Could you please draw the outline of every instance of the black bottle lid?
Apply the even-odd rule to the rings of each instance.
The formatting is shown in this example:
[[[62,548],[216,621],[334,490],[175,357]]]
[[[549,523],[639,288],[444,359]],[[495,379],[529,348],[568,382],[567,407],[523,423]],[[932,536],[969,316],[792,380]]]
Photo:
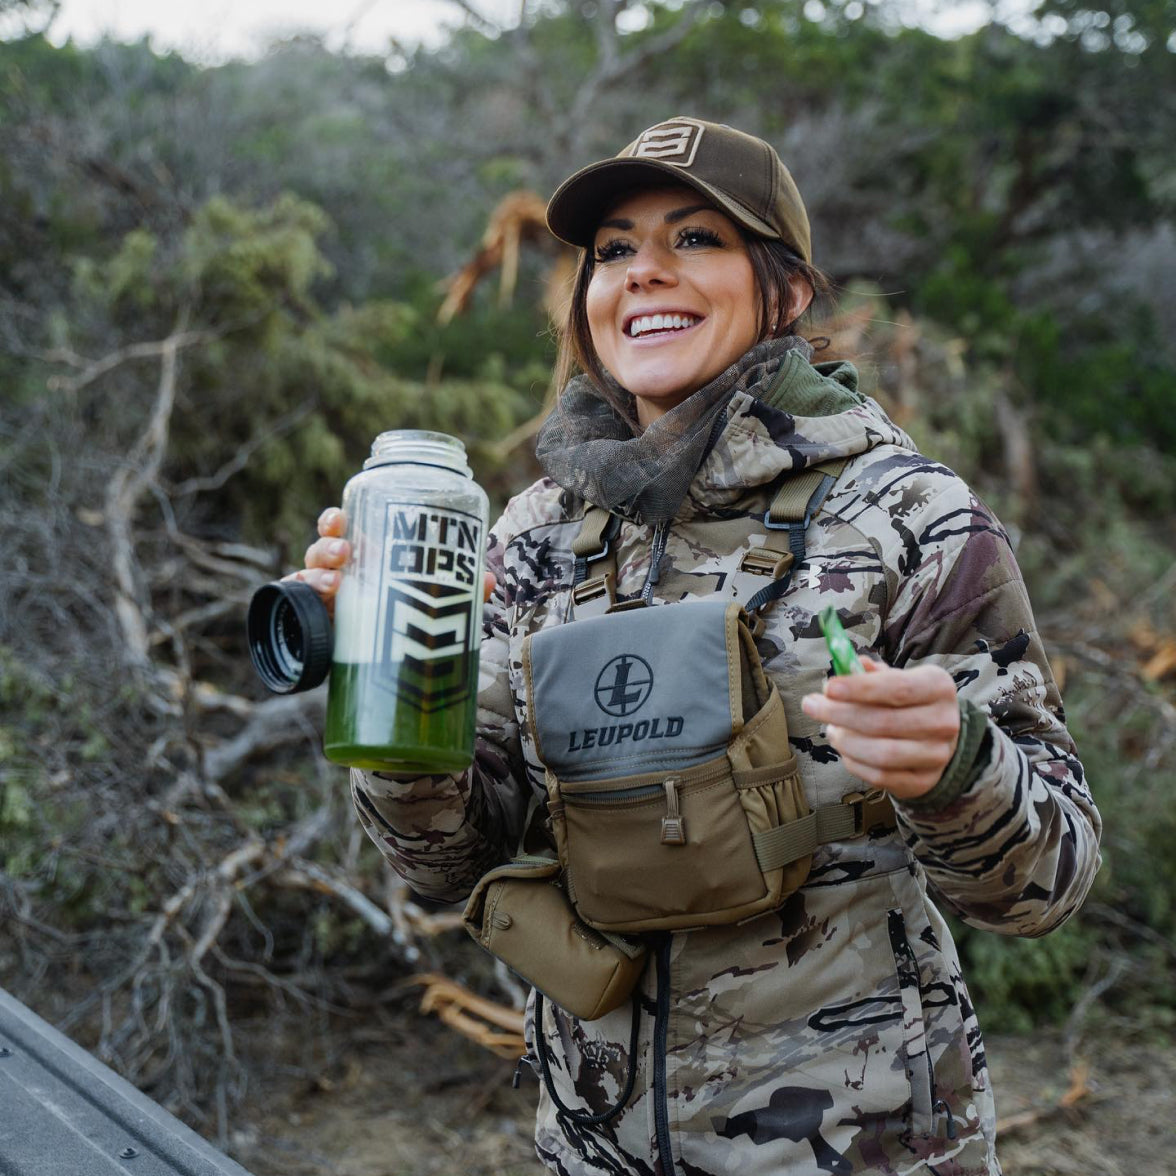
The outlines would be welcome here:
[[[325,605],[316,592],[304,582],[289,580],[267,583],[254,593],[249,606],[247,621],[248,642],[253,665],[266,687],[272,692],[286,694],[312,689],[324,680],[331,668],[333,640],[331,621]]]

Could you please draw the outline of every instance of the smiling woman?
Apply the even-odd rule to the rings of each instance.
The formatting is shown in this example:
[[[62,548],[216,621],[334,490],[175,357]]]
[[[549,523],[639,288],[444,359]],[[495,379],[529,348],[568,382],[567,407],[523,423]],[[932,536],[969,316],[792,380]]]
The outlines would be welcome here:
[[[1098,866],[1099,821],[1006,535],[993,515],[950,470],[926,458],[859,388],[849,363],[818,363],[796,324],[820,288],[804,206],[788,171],[767,141],[714,123],[679,117],[650,127],[619,154],[578,171],[556,191],[547,213],[554,234],[583,250],[562,349],[566,387],[536,446],[546,476],[514,498],[493,530],[486,559],[495,579],[483,621],[476,762],[462,775],[402,779],[354,770],[351,781],[360,822],[415,891],[446,902],[466,898],[471,933],[535,986],[527,1022],[528,1059],[542,1075],[535,1147],[553,1173],[682,1176],[950,1172],[958,1176],[997,1176],[994,1106],[981,1038],[941,904],[975,926],[1006,934],[1043,935],[1080,905]],[[300,576],[328,598],[349,555],[338,510],[325,514]],[[818,618],[833,609],[865,672],[834,677]]]

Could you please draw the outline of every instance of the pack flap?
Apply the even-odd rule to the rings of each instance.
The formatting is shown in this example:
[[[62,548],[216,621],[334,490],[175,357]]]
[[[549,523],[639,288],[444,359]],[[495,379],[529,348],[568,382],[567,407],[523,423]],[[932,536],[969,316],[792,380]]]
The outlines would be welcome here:
[[[523,653],[530,722],[538,753],[547,768],[564,780],[589,780],[686,767],[721,755],[731,737],[744,724],[739,639],[740,605],[721,601],[693,601],[591,617],[540,631],[525,639]]]

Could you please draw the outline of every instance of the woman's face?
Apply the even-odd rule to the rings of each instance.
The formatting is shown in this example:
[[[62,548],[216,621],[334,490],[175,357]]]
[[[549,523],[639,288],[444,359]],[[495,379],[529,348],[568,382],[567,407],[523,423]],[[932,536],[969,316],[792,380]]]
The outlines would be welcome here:
[[[728,367],[759,340],[759,301],[752,264],[737,225],[692,188],[678,186],[638,191],[619,200],[598,227],[594,244],[595,267],[586,292],[586,309],[592,343],[601,362],[618,383],[637,398],[638,418],[644,425],[664,414]]]

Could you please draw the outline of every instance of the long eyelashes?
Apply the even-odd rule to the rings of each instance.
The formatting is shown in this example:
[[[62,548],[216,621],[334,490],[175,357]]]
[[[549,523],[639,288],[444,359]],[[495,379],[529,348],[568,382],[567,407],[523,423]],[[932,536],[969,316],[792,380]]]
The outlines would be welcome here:
[[[707,247],[720,248],[726,244],[719,234],[708,228],[701,226],[689,226],[682,229],[674,240],[675,247],[688,248]],[[606,263],[631,254],[635,251],[630,240],[622,237],[615,237],[607,240],[598,245],[594,252],[594,259],[600,263]]]
[[[630,249],[627,243],[620,239],[612,239],[597,246],[594,256],[597,262],[604,263],[622,256]]]

